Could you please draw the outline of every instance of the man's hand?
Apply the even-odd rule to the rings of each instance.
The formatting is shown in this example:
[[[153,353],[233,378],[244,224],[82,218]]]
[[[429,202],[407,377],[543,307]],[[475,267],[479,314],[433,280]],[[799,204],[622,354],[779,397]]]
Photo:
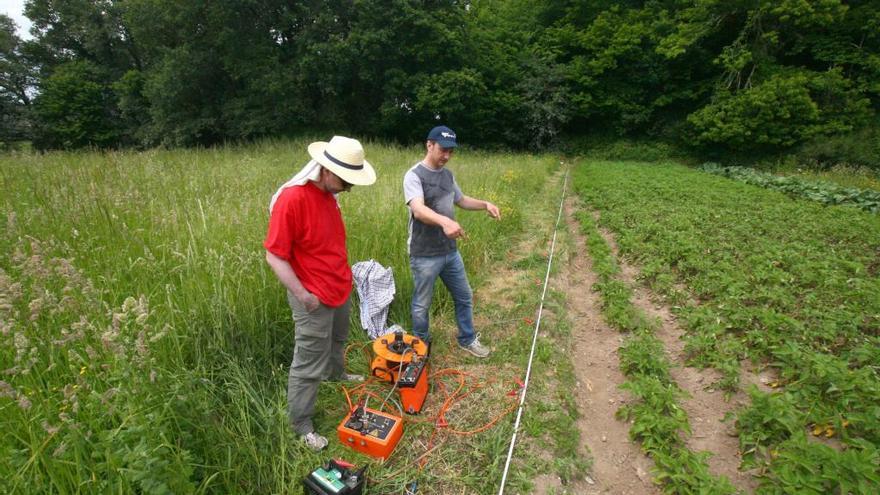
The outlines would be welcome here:
[[[275,274],[291,294],[306,308],[307,312],[311,312],[318,308],[320,303],[316,296],[308,291],[302,284],[297,276],[288,262],[267,250],[266,253],[266,259]]]
[[[464,232],[460,225],[455,221],[450,219],[446,219],[449,220],[442,225],[444,233],[448,239],[456,239],[464,236]]]
[[[294,295],[306,309],[310,313],[316,309],[320,306],[320,302],[316,296],[307,290],[303,289],[301,293]]]
[[[494,219],[500,220],[501,216],[500,211],[497,206],[490,202],[485,201],[486,205],[486,209],[489,216]]]

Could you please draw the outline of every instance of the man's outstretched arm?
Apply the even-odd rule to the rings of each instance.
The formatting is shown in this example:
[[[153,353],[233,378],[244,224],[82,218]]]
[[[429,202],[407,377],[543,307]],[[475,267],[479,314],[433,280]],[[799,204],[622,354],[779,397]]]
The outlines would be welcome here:
[[[463,195],[456,204],[460,207],[467,210],[486,210],[489,216],[497,220],[501,219],[500,211],[496,205],[488,201],[478,199]]]

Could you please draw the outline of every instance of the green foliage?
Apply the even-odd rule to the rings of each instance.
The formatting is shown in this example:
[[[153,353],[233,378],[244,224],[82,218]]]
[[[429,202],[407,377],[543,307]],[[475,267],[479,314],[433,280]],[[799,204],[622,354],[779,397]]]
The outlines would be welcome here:
[[[688,330],[686,349],[693,364],[716,367],[725,375],[719,386],[733,390],[741,373],[739,363],[746,358],[769,365],[779,378],[771,385],[783,388],[771,395],[752,391],[752,403],[737,413],[737,424],[745,465],[765,468],[768,481],[761,488],[769,493],[823,493],[839,488],[829,480],[844,479],[850,491],[859,492],[859,483],[868,487],[878,471],[874,451],[879,441],[877,414],[880,410],[876,344],[880,320],[880,283],[877,277],[876,246],[880,245],[880,218],[853,208],[826,207],[672,164],[614,164],[599,162],[586,164],[575,178],[579,195],[601,212],[602,224],[614,232],[622,254],[637,259],[647,269],[647,283],[682,302],[673,308]],[[841,451],[796,444],[807,428],[814,434],[837,438]],[[850,471],[836,455],[845,451],[853,464]]]
[[[739,493],[727,478],[713,476],[708,467],[708,459],[711,454],[707,452],[695,453],[686,449],[677,449],[670,453],[659,452],[653,456],[657,466],[656,471],[657,481],[664,484],[663,491],[667,494],[714,494],[723,495]]]
[[[880,192],[871,190],[862,190],[843,187],[828,183],[809,181],[790,176],[780,176],[756,171],[752,169],[740,167],[722,167],[714,163],[704,163],[700,168],[701,170],[726,177],[746,183],[783,192],[792,196],[805,198],[828,205],[842,205],[853,206],[872,213],[880,213]]]
[[[755,466],[758,460],[769,456],[769,448],[789,439],[797,432],[803,431],[805,422],[804,414],[797,407],[797,402],[794,396],[788,393],[781,393],[769,394],[760,392],[754,388],[750,388],[749,393],[751,404],[737,414],[736,423],[740,439],[740,448],[744,466],[748,467]]]
[[[3,481],[10,493],[52,483],[55,476],[74,481],[77,473],[54,472],[44,469],[47,463],[72,464],[87,462],[110,475],[76,481],[80,486],[94,492],[141,490],[146,493],[175,493],[192,490],[190,456],[175,425],[156,412],[181,401],[163,387],[168,378],[160,354],[169,336],[170,327],[158,323],[146,297],[127,297],[118,308],[109,306],[106,293],[69,259],[50,255],[60,247],[54,242],[4,238],[2,242],[13,251],[0,265],[0,318],[3,334],[2,360],[7,373],[1,387],[6,418],[2,442],[12,466],[28,466],[35,454],[43,458],[39,465],[17,477],[4,472]]]
[[[799,363],[799,367],[786,367],[781,370],[781,379],[785,382],[794,382],[789,391],[799,402],[813,404],[804,419],[811,424],[834,425],[844,439],[853,438],[865,438],[876,444],[880,442],[880,426],[876,421],[876,414],[880,409],[880,384],[877,379],[875,365],[864,362],[855,365],[849,360],[830,354],[808,351],[795,344],[787,344],[776,353],[784,363]]]
[[[707,64],[699,62],[700,53],[694,52],[671,60],[656,51],[657,42],[670,27],[670,13],[662,4],[650,3],[640,7],[619,6],[583,8],[579,2],[568,2],[565,14],[548,29],[541,42],[567,70],[571,87],[573,112],[572,127],[579,134],[597,122],[603,127],[610,127],[617,134],[635,131],[659,132],[665,124],[680,115],[680,107],[690,107],[710,88]]]
[[[374,462],[335,442],[320,456],[306,449],[292,434],[286,414],[285,388],[292,347],[291,315],[282,287],[267,266],[261,244],[266,228],[268,201],[276,187],[307,162],[306,141],[266,141],[254,145],[199,150],[24,154],[0,157],[4,212],[0,234],[0,410],[0,493],[283,493],[297,487],[304,476],[330,455],[369,466],[378,492],[400,492],[405,476],[428,476],[433,470],[418,471],[415,461],[425,450],[400,448],[388,463]],[[548,203],[540,194],[547,176],[559,163],[552,157],[462,151],[451,165],[465,192],[490,199],[501,207],[505,218],[500,223],[483,214],[461,215],[469,240],[461,246],[472,284],[477,288],[526,226],[522,212],[542,211]],[[366,143],[367,156],[378,169],[377,183],[340,196],[351,262],[373,258],[394,270],[397,292],[388,320],[407,326],[412,285],[406,251],[406,209],[400,198],[400,180],[424,150]],[[460,441],[445,439],[431,457],[451,466],[453,491],[472,493],[486,486],[486,471],[498,478],[510,437],[509,424],[501,420],[498,427]],[[487,358],[500,379],[483,387],[463,409],[478,426],[504,409],[512,385],[511,354]],[[572,405],[562,401],[543,418],[552,426],[540,426],[544,440],[559,444],[560,473],[577,473],[577,443],[572,440]],[[316,428],[331,437],[347,406],[341,388],[328,382],[319,392]],[[495,346],[514,340],[517,360],[525,359],[519,337],[527,334],[497,327]],[[436,297],[438,332],[454,315],[446,292]],[[407,438],[429,442],[430,424],[407,423]],[[354,309],[350,340],[359,347],[367,341]],[[368,364],[358,351],[348,355],[351,372],[363,373]],[[564,373],[556,352],[535,366],[552,366],[557,377]],[[435,359],[456,359],[438,344]],[[476,317],[488,320],[484,306],[479,305]],[[482,331],[490,343],[492,327]]]
[[[120,134],[115,113],[115,102],[112,90],[103,83],[104,77],[99,67],[84,61],[77,61],[58,67],[54,74],[43,82],[42,90],[35,102],[35,114],[38,120],[34,143],[39,148],[76,148],[88,146],[105,147],[113,146],[118,142]]]
[[[214,96],[222,92],[224,77],[213,54],[181,47],[166,55],[159,66],[155,68],[146,80],[143,87],[143,96],[149,103],[150,121],[151,127],[147,134],[149,141],[172,146],[177,145],[214,144],[222,140],[225,134],[224,124],[219,106],[223,103]]]
[[[794,154],[794,158],[800,167],[815,169],[827,169],[837,165],[871,168],[876,173],[880,173],[880,130],[874,127],[869,127],[852,133],[833,136],[827,136],[807,142]]]
[[[630,392],[639,402],[623,406],[618,413],[621,418],[634,420],[629,434],[632,438],[640,441],[644,450],[650,454],[657,452],[669,452],[682,446],[683,442],[680,433],[690,433],[687,415],[677,404],[683,393],[676,385],[652,376],[637,376],[624,383],[621,388]]]
[[[810,136],[819,116],[819,111],[805,86],[807,78],[799,74],[788,78],[776,77],[762,84],[731,95],[721,95],[716,102],[704,107],[690,116],[689,121],[695,128],[699,142],[715,144],[724,143],[734,147],[750,147],[767,145],[790,146]]]
[[[713,145],[720,144],[733,149],[758,149],[771,147],[786,148],[805,141],[817,135],[849,132],[864,121],[868,114],[868,100],[850,89],[851,82],[841,76],[839,69],[814,75],[801,72],[773,75],[768,80],[733,93],[721,93],[716,95],[716,100],[690,115],[687,119],[694,128],[698,142]]]
[[[569,106],[571,96],[565,83],[563,69],[558,65],[553,65],[545,60],[535,59],[525,61],[525,74],[516,87],[517,93],[522,95],[520,112],[522,127],[527,131],[529,138],[526,143],[530,149],[539,150],[556,144],[558,137],[571,117],[572,112]],[[517,139],[518,130],[507,130],[505,137],[512,143],[521,144],[522,140]]]
[[[778,451],[770,463],[769,473],[756,492],[760,494],[785,494],[794,492],[808,494],[843,493],[857,495],[866,495],[874,493],[880,481],[880,452],[874,444],[862,441],[841,450],[808,440],[804,433],[800,431],[790,439],[779,445]]]
[[[669,365],[664,356],[664,346],[659,340],[650,335],[643,333],[630,338],[620,352],[621,370],[628,376],[652,376],[665,383],[672,382],[669,372]]]
[[[0,146],[4,147],[13,142],[31,138],[31,102],[32,96],[30,90],[36,82],[36,68],[28,52],[29,45],[21,40],[16,32],[16,26],[13,20],[4,14],[0,14]]]
[[[415,108],[425,114],[438,116],[438,120],[446,122],[463,135],[475,135],[481,127],[485,126],[486,117],[484,107],[481,103],[487,96],[487,88],[480,74],[472,69],[466,69],[459,71],[447,71],[425,80],[416,90],[414,104]]]
[[[665,161],[675,156],[683,154],[676,147],[668,143],[656,140],[646,140],[622,139],[618,137],[602,138],[578,138],[570,136],[566,136],[564,148],[566,152],[600,160],[627,161],[638,161],[642,162]]]
[[[550,3],[502,0],[420,2],[415,0],[306,2],[264,1],[260,3],[158,0],[111,2],[33,0],[25,10],[33,21],[35,38],[24,50],[11,50],[0,86],[13,87],[18,98],[37,92],[68,62],[85,62],[101,70],[100,87],[116,89],[118,98],[107,102],[111,114],[124,116],[116,124],[120,144],[210,145],[219,142],[326,129],[409,142],[421,141],[430,123],[439,119],[459,129],[473,143],[540,149],[556,146],[561,135],[573,140],[610,134],[657,138],[682,145],[702,154],[716,150],[774,153],[820,137],[843,135],[875,119],[880,97],[880,10],[874,2],[836,2],[730,3],[725,1],[605,3],[568,0]],[[62,141],[54,145],[82,146],[77,140]],[[44,121],[44,128],[61,127],[62,123]],[[43,114],[46,119],[64,120],[60,114]]]
[[[148,134],[150,126],[150,113],[149,102],[144,95],[144,87],[145,83],[143,71],[130,70],[114,83],[112,87],[118,102],[120,124],[127,134],[124,138],[125,144],[134,145],[149,145],[152,141]]]

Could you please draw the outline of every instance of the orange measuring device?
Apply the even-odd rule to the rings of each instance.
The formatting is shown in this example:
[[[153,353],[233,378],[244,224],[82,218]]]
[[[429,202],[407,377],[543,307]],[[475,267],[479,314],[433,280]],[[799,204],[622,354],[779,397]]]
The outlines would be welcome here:
[[[427,359],[429,348],[425,342],[417,337],[398,331],[391,337],[386,336],[377,338],[373,344],[373,350],[376,356],[371,363],[372,374],[378,378],[393,384],[399,388],[402,406],[405,412],[409,414],[415,414],[420,412],[424,404],[428,390],[428,376],[429,372]]]
[[[371,409],[361,405],[357,405],[342,422],[337,428],[338,438],[343,444],[372,457],[387,459],[396,446],[403,433],[402,419],[384,412]]]

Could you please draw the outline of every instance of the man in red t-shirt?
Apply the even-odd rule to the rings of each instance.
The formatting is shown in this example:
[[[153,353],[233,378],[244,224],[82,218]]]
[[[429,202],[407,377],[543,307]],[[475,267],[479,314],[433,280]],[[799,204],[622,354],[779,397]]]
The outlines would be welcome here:
[[[347,257],[345,228],[335,194],[350,190],[353,185],[371,185],[376,178],[373,168],[364,158],[363,148],[357,140],[335,135],[329,142],[316,142],[307,147],[312,160],[295,176],[281,187],[272,198],[268,231],[264,244],[268,264],[286,288],[295,326],[295,347],[288,380],[288,413],[293,429],[309,447],[315,450],[323,449],[329,441],[314,430],[312,419],[319,383],[325,379],[364,379],[358,376],[345,374],[344,347],[348,336],[352,277]]]

